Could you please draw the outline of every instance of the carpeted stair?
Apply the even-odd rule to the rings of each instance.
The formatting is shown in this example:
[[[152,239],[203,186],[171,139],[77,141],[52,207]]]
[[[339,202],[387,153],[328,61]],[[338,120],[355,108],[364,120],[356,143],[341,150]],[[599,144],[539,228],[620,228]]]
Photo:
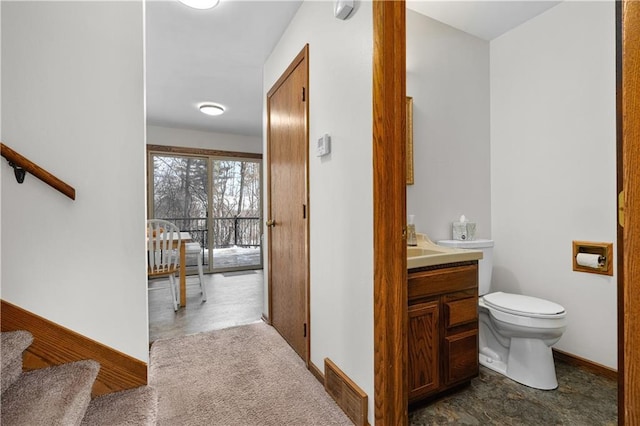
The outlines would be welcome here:
[[[34,426],[43,425],[80,425],[103,426],[128,425],[155,425],[157,416],[157,394],[152,387],[143,387],[102,396],[91,400],[91,390],[100,368],[98,363],[91,360],[79,361],[22,373],[22,356],[33,340],[30,333],[23,331],[1,333],[0,349],[1,367],[1,424],[5,426],[16,425]]]

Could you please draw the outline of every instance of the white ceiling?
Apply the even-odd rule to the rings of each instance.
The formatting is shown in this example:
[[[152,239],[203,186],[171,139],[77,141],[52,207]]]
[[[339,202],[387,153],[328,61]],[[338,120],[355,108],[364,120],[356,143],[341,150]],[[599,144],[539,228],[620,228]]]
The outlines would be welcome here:
[[[202,11],[189,8],[174,0],[158,0],[146,2],[146,60],[147,120],[148,124],[216,132],[260,136],[262,131],[262,66],[302,2],[298,0],[268,1],[222,0],[216,8]],[[490,40],[517,26],[558,3],[558,1],[515,1],[511,0],[491,1],[432,1],[408,1],[407,7],[483,39]],[[197,111],[198,104],[207,101],[215,102],[226,106],[226,114],[215,117],[207,116]]]
[[[559,1],[536,0],[524,1],[505,0],[491,1],[463,1],[457,0],[441,1],[411,0],[406,2],[408,8],[458,29],[485,40],[491,40],[516,27],[561,2]]]
[[[176,1],[147,1],[146,6],[146,60],[147,120],[149,124],[217,132],[250,135],[260,135],[262,131],[262,66],[300,5],[302,1],[238,1],[222,0],[216,8],[208,10],[192,9]],[[216,117],[206,116],[197,109],[198,104],[206,101],[216,102],[226,107],[226,114]]]

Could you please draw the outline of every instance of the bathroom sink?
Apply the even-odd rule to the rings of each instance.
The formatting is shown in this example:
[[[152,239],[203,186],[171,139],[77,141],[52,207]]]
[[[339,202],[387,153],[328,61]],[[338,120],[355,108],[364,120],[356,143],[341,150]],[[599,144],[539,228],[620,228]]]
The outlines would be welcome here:
[[[407,268],[411,269],[429,266],[482,259],[483,255],[481,250],[472,250],[452,248],[439,246],[434,243],[424,234],[417,234],[417,238],[418,246],[407,247]]]

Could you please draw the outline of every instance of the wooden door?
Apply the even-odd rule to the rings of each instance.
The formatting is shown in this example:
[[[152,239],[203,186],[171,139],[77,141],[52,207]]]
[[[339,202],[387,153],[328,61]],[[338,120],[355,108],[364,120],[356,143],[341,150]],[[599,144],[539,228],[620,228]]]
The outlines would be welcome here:
[[[618,14],[618,37],[622,36],[618,46],[619,82],[618,122],[619,136],[618,179],[619,189],[624,189],[624,227],[618,227],[618,245],[619,317],[619,424],[624,425],[640,425],[640,182],[640,1],[625,0],[617,5],[622,8],[622,14]]]
[[[308,318],[308,186],[307,182],[308,146],[308,46],[305,47],[267,94],[268,124],[268,165],[269,183],[267,224],[269,244],[269,314],[271,323],[299,355],[308,363],[309,359]]]

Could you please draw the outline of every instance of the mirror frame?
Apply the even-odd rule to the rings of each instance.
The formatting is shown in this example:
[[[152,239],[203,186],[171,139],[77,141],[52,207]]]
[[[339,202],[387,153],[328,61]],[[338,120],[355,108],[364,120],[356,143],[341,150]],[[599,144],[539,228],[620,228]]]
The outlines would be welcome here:
[[[414,185],[414,172],[413,149],[413,98],[408,96],[406,98],[406,166],[407,170],[406,175],[406,185]]]

